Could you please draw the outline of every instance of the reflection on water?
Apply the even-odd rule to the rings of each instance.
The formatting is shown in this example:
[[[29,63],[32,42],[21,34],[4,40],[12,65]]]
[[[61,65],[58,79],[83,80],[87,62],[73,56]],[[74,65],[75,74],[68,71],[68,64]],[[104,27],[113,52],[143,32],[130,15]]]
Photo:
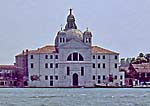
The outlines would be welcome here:
[[[65,88],[67,89],[61,88],[0,88],[0,106],[150,106],[150,89],[142,89],[128,88],[130,89],[124,88],[125,89],[117,88],[113,89],[109,88],[110,89],[104,88]]]

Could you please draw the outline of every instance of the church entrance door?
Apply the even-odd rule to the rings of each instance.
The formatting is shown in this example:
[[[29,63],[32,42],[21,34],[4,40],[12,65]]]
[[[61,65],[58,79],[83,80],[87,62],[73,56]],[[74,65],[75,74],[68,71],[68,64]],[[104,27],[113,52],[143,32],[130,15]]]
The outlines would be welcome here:
[[[78,86],[78,74],[74,73],[73,76],[73,86]]]

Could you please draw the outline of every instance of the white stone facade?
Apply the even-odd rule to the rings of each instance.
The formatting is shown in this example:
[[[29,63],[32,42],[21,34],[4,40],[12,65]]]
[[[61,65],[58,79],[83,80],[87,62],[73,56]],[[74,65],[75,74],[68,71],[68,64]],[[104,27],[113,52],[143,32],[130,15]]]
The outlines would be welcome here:
[[[124,85],[124,74],[123,72],[119,72],[119,55],[118,53],[95,46],[92,46],[92,33],[88,31],[88,29],[83,33],[79,30],[78,30],[76,25],[74,15],[73,17],[72,12],[70,9],[70,13],[67,18],[67,23],[64,30],[61,29],[57,34],[56,38],[55,39],[55,46],[48,45],[38,49],[29,51],[25,54],[28,54],[28,70],[29,86],[32,87],[80,87],[78,86],[85,87],[94,87],[95,85],[106,86],[106,85],[111,86],[117,86]]]

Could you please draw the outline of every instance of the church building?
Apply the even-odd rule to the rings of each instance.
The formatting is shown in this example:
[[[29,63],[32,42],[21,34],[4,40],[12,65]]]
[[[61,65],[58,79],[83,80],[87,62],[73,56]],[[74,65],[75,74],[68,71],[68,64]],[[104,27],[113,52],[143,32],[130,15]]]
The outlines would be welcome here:
[[[123,86],[124,84],[124,72],[119,72],[119,53],[108,50],[101,47],[95,46],[92,45],[92,40],[93,36],[91,32],[87,29],[83,32],[78,29],[76,24],[75,22],[75,18],[72,12],[71,8],[67,17],[67,24],[66,24],[64,29],[60,28],[62,29],[56,34],[55,41],[55,45],[46,45],[42,47],[35,50],[26,50],[16,56],[16,61],[15,65],[24,69],[24,79],[27,80],[29,88],[30,87],[84,87],[107,86]]]

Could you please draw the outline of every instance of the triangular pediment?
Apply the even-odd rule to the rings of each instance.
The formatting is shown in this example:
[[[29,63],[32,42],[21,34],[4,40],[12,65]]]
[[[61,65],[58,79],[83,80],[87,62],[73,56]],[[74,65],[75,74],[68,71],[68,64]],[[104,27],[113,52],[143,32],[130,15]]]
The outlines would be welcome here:
[[[78,49],[83,48],[89,48],[89,45],[84,44],[81,40],[73,39],[64,44],[59,47],[64,48],[80,48]]]

